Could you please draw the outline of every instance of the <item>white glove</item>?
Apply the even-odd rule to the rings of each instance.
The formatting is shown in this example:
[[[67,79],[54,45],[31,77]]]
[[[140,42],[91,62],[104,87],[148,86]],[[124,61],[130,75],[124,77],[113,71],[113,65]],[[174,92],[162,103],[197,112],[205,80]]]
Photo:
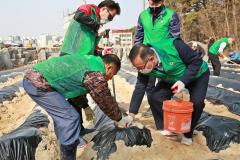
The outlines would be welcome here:
[[[185,84],[181,81],[177,81],[171,88],[174,94],[180,93],[185,87]]]
[[[126,117],[122,116],[122,119],[120,121],[116,122],[115,121],[116,126],[118,126],[120,128],[125,128],[129,127],[132,123],[133,121],[133,117],[128,115],[129,116],[124,116]]]
[[[86,117],[86,120],[89,121],[93,121],[94,117],[94,113],[92,109],[89,107],[88,107],[84,109]]]

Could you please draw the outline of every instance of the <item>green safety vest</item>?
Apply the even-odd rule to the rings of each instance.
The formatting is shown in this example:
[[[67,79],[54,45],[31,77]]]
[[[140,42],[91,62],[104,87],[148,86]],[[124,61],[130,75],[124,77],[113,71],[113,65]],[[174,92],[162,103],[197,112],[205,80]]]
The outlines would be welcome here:
[[[154,49],[155,49],[160,59],[162,66],[164,72],[163,72],[156,70],[156,69],[149,73],[147,75],[155,77],[160,78],[164,81],[168,83],[174,83],[179,80],[181,79],[181,78],[184,74],[187,68],[186,64],[184,64],[184,63],[180,57],[178,52],[173,44],[175,38],[169,38],[171,39],[162,40],[158,42],[152,43],[151,44]],[[195,79],[199,77],[208,70],[208,66],[206,62],[204,61],[202,61],[202,65],[198,73],[196,74]]]
[[[174,11],[166,7],[164,7],[162,11],[163,14],[155,20],[154,24],[153,25],[152,18],[152,14],[150,14],[150,10],[149,8],[143,11],[140,15],[141,20],[143,28],[144,28],[144,38],[143,43],[146,44],[154,42],[157,42],[163,39],[169,38],[169,27],[172,20],[173,14],[174,16]]]
[[[73,19],[72,20],[70,23],[64,39],[63,44],[61,48],[61,53],[65,54],[66,55],[74,54],[93,55],[96,48],[100,40],[100,37],[97,37],[97,33],[85,25],[78,22]],[[96,20],[97,20],[96,13],[95,9],[92,6],[92,15],[91,17]]]
[[[104,64],[101,58],[91,55],[87,55],[83,56],[81,55],[75,54],[73,55],[68,55],[60,57],[53,58],[40,63],[35,65],[34,66],[33,68],[41,73],[42,75],[55,90],[61,94],[66,98],[72,98],[76,97],[80,95],[85,95],[87,94],[87,90],[84,86],[83,82],[85,74],[85,73],[90,72],[95,72],[97,71],[102,73],[105,74],[105,69]]]
[[[219,53],[220,55],[219,50],[221,43],[225,42],[227,44],[224,50],[227,50],[225,49],[229,48],[228,38],[222,38],[220,39],[214,43],[213,44],[209,49],[209,53],[213,54],[214,55],[219,55]]]

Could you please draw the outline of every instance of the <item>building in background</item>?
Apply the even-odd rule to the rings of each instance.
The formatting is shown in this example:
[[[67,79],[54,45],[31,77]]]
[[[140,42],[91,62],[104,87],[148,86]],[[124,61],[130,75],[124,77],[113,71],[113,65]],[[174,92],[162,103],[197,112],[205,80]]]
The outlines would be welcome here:
[[[37,38],[33,37],[24,37],[22,38],[23,46],[23,47],[30,48],[35,48],[39,45],[38,44]]]
[[[110,33],[110,37],[112,40],[115,46],[123,49],[123,52],[127,53],[130,52],[131,48],[133,47],[134,41],[134,37],[135,29],[133,28],[129,29],[120,29],[112,30]]]
[[[43,34],[39,36],[38,39],[36,37],[32,37],[28,36],[27,37],[23,36],[23,37],[15,35],[8,36],[6,40],[0,39],[0,43],[1,43],[7,46],[19,47],[30,48],[38,48],[36,47],[43,48],[47,48],[60,47],[62,43],[63,39],[63,37],[62,36],[47,34]]]
[[[134,36],[134,29],[119,29],[115,30],[112,30],[111,35],[110,33],[110,38],[111,36],[113,40],[116,45],[119,45],[124,48],[127,47],[128,47],[132,48],[133,46],[134,38],[133,40]]]
[[[39,36],[38,43],[38,47],[43,48],[49,47],[49,48],[53,47],[53,44],[52,35],[46,34],[41,34],[43,35]]]
[[[12,36],[8,36],[7,40],[4,41],[4,45],[5,44],[13,46],[22,46],[22,40],[20,36],[16,35],[10,35]]]
[[[16,35],[12,35],[8,37],[8,41],[14,43],[22,43],[21,38],[20,36]]]

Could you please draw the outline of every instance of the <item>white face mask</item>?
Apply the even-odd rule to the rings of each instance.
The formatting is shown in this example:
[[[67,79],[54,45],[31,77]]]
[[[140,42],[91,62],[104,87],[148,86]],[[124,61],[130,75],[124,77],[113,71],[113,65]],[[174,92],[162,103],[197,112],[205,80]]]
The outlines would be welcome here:
[[[103,25],[109,22],[109,20],[107,19],[101,19],[100,22],[101,25]]]
[[[139,72],[143,74],[147,74],[151,72],[153,69],[153,64],[151,62],[152,66],[150,68],[152,69],[146,68],[139,70]]]
[[[151,69],[143,69],[138,71],[143,74],[147,74],[151,72],[153,70]]]

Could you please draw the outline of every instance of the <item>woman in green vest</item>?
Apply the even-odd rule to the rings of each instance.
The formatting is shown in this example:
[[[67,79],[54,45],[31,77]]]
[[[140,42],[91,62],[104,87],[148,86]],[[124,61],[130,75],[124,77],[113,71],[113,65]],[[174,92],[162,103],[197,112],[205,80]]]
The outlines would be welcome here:
[[[154,89],[152,94],[150,98],[151,104],[152,102],[151,108],[157,129],[161,131],[159,133],[169,138],[176,138],[178,134],[164,130],[163,129],[163,116],[162,105],[164,100],[169,100],[175,93],[179,93],[185,88],[189,89],[190,96],[190,100],[194,105],[194,111],[192,117],[191,132],[182,135],[181,143],[188,145],[192,145],[192,139],[193,131],[200,117],[204,107],[205,106],[204,101],[206,94],[208,85],[209,77],[209,70],[206,62],[203,61],[199,54],[195,52],[186,44],[181,40],[172,38],[170,39],[161,40],[157,42],[146,45],[142,44],[138,44],[133,47],[129,54],[129,58],[133,65],[137,70],[143,74],[158,78],[159,78],[159,81]]]
[[[234,38],[229,38],[225,37],[220,39],[214,43],[213,44],[209,49],[209,60],[211,61],[213,68],[213,73],[215,76],[219,76],[220,74],[221,67],[221,63],[219,59],[219,56],[223,58],[228,57],[229,56],[225,53],[224,53],[230,46],[231,45],[233,44],[234,40]]]
[[[103,58],[92,56],[81,56],[77,54],[53,58],[38,64],[34,65],[33,69],[27,72],[24,77],[23,86],[29,96],[51,116],[53,120],[55,133],[60,144],[61,156],[61,160],[76,160],[76,149],[80,139],[81,123],[81,116],[77,111],[66,99],[77,97],[80,95],[85,95],[89,93],[93,99],[104,113],[117,123],[116,124],[120,127],[125,127],[131,124],[131,117],[122,117],[122,116],[117,103],[111,95],[107,81],[117,74],[121,66],[120,60],[116,55],[108,54],[102,57]]]

